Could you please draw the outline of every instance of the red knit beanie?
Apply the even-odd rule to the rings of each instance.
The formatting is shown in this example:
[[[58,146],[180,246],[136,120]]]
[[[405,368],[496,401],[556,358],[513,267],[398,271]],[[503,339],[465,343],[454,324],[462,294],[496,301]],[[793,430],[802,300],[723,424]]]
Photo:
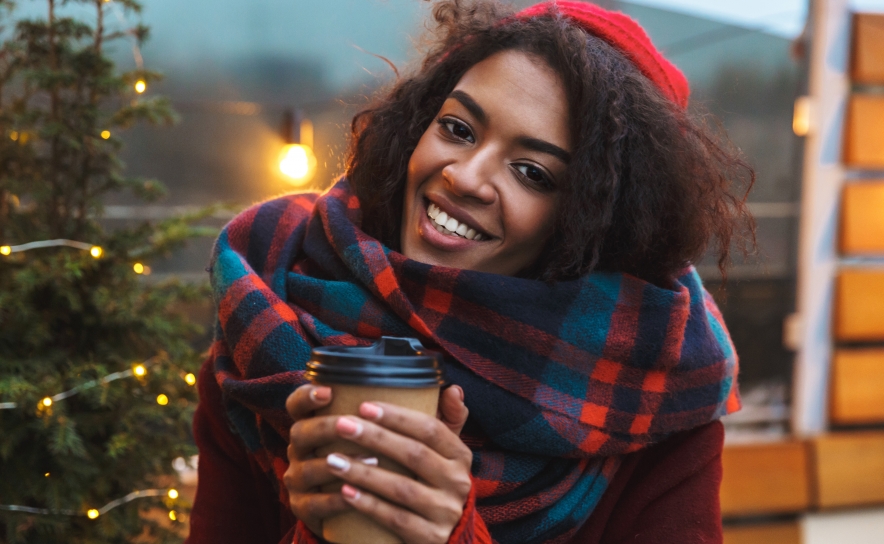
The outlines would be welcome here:
[[[686,108],[690,91],[687,80],[681,71],[664,57],[654,46],[642,27],[635,20],[620,12],[609,11],[592,4],[577,1],[553,0],[530,6],[515,15],[519,18],[529,18],[539,16],[560,14],[572,21],[583,30],[603,40],[623,54],[635,64],[641,72],[657,86],[665,96],[682,108]]]

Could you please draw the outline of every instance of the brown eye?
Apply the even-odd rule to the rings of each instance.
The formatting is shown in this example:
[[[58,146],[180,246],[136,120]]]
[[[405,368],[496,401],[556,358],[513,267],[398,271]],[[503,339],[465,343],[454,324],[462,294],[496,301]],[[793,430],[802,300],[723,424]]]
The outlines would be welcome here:
[[[475,140],[469,127],[461,122],[448,118],[444,118],[437,121],[443,128],[446,131],[454,137],[458,139],[473,143]]]
[[[543,189],[554,189],[554,184],[544,170],[536,166],[529,164],[515,164],[514,168],[526,181],[535,186],[537,186]]]

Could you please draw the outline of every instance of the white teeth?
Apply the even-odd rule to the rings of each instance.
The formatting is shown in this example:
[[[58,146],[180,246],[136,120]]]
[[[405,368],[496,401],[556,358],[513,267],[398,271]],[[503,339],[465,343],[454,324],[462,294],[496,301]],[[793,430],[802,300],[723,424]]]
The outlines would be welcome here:
[[[472,228],[468,227],[465,223],[461,223],[452,217],[449,217],[448,214],[435,204],[429,203],[427,207],[427,214],[433,222],[435,227],[438,232],[449,235],[455,235],[466,238],[470,240],[480,241],[484,239],[483,235]]]

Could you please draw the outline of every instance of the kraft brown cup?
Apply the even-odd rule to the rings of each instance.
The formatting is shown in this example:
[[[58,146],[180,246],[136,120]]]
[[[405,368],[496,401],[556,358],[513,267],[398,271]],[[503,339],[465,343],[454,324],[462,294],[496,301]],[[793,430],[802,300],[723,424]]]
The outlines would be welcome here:
[[[436,417],[439,393],[442,382],[438,355],[423,348],[417,340],[385,337],[373,346],[378,353],[366,355],[373,361],[365,367],[358,369],[358,375],[347,375],[346,363],[343,369],[335,366],[335,359],[344,348],[338,348],[331,358],[327,352],[322,365],[316,362],[322,356],[315,349],[313,360],[308,365],[308,377],[314,384],[331,387],[333,399],[329,405],[317,411],[317,415],[358,415],[359,406],[364,402],[373,401],[389,403],[415,410]],[[322,535],[325,540],[337,544],[401,544],[402,540],[395,534],[364,514],[352,510],[323,520]],[[380,468],[412,477],[413,473],[401,465],[384,456],[346,440],[340,440],[315,451],[321,457],[333,453],[341,453],[354,459],[376,457]],[[415,358],[432,359],[434,368],[416,372],[422,377],[416,378],[414,367],[404,367],[403,371],[408,375],[397,374],[397,363],[407,359],[414,363]],[[338,493],[344,482],[339,481],[321,487],[323,492]],[[373,370],[383,371],[385,375],[372,377]],[[364,385],[335,381],[368,382]],[[397,353],[397,355],[385,355],[383,351]],[[434,373],[435,379],[429,378]]]

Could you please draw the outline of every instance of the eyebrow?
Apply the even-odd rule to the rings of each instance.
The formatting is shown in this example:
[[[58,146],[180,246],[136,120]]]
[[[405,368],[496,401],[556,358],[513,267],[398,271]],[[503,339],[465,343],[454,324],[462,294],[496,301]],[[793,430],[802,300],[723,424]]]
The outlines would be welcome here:
[[[551,155],[565,163],[569,163],[572,155],[560,147],[546,141],[540,139],[529,137],[521,137],[517,139],[517,143],[526,148],[539,152]],[[447,97],[457,100],[481,123],[487,125],[488,117],[484,110],[470,95],[463,91],[459,90],[453,90]]]

